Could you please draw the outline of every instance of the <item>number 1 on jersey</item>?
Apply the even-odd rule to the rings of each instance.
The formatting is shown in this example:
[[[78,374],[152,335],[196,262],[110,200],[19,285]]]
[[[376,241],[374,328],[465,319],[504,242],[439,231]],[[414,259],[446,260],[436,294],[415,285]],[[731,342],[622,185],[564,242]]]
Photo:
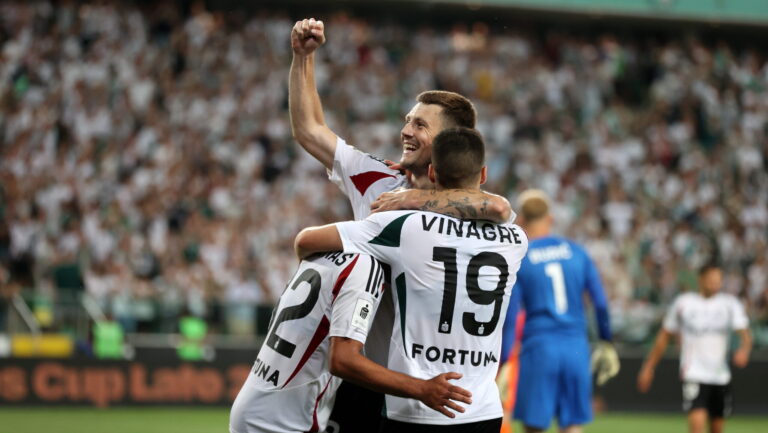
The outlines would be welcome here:
[[[552,282],[552,286],[555,304],[555,309],[558,314],[563,314],[567,311],[568,307],[564,277],[563,270],[561,264],[557,262],[547,263],[545,267],[545,272],[550,278]]]

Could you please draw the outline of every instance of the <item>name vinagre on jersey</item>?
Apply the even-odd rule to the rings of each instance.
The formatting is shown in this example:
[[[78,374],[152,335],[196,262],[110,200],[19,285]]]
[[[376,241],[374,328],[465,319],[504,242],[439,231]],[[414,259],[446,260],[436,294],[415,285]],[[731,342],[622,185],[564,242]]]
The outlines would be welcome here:
[[[422,214],[421,216],[422,228],[425,232],[433,231],[441,234],[463,238],[470,238],[483,239],[487,241],[514,244],[522,244],[522,239],[515,227],[508,227],[487,222],[479,222],[475,220],[461,220],[453,218],[448,218],[436,215],[430,217]]]

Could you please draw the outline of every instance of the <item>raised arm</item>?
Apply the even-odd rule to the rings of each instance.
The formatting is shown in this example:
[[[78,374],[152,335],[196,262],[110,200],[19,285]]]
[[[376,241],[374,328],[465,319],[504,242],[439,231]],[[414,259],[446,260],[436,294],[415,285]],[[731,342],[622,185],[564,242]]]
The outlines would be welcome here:
[[[419,210],[430,211],[464,219],[476,219],[487,220],[497,223],[509,222],[513,215],[510,204],[507,199],[501,196],[478,190],[462,189],[436,190],[402,189],[382,194],[371,205],[372,213],[394,210]]]
[[[418,379],[408,375],[390,370],[370,360],[361,354],[363,344],[353,339],[341,337],[331,337],[331,347],[330,370],[332,374],[375,391],[406,398],[411,398],[419,400],[426,405],[450,418],[454,418],[455,414],[448,409],[458,412],[463,413],[464,409],[455,402],[462,402],[471,405],[471,393],[463,388],[450,384],[448,380],[462,378],[461,374],[453,372],[441,374],[429,380]]]
[[[327,169],[331,169],[333,164],[337,137],[325,124],[321,101],[315,83],[314,70],[315,50],[325,42],[324,27],[323,22],[312,19],[305,19],[295,23],[291,33],[291,40],[293,55],[289,79],[289,109],[293,137],[303,148],[324,165]]]

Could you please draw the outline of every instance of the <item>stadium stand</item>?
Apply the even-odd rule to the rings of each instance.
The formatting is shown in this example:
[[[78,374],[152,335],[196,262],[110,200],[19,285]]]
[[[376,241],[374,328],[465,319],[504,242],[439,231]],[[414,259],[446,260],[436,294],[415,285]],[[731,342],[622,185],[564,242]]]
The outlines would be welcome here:
[[[293,143],[287,113],[288,37],[293,22],[282,13],[261,11],[248,15],[209,12],[198,3],[184,9],[170,2],[137,5],[121,2],[6,2],[0,3],[0,272],[4,308],[20,292],[43,328],[60,327],[57,305],[71,293],[87,292],[103,310],[110,312],[126,331],[173,332],[184,309],[206,318],[212,332],[248,335],[256,331],[257,305],[269,306],[276,299],[295,264],[291,240],[302,227],[351,217],[343,198],[324,178],[324,170]],[[468,95],[478,107],[480,129],[488,142],[489,190],[513,197],[528,187],[542,188],[556,200],[557,231],[583,243],[598,263],[609,297],[617,341],[644,344],[654,333],[665,305],[678,293],[696,286],[694,269],[716,256],[725,270],[725,290],[743,299],[755,326],[756,345],[768,346],[768,87],[768,62],[761,52],[724,41],[706,42],[692,34],[661,38],[561,31],[532,32],[480,23],[442,28],[417,27],[338,13],[328,19],[328,45],[319,55],[317,80],[331,128],[367,152],[395,159],[399,154],[397,137],[412,96],[425,89],[442,88]]]

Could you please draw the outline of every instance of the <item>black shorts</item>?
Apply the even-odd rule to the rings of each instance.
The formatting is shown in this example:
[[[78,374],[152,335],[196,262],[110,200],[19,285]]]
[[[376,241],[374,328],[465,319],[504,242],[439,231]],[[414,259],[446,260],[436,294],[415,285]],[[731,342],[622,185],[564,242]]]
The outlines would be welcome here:
[[[328,433],[339,433],[378,432],[384,401],[384,394],[374,392],[346,381],[343,381],[339,387],[326,431]]]
[[[470,423],[447,425],[414,424],[401,422],[387,419],[382,420],[382,426],[381,433],[499,433],[502,425],[502,418],[493,419]]]
[[[683,402],[683,410],[687,412],[696,409],[706,409],[710,417],[715,418],[722,418],[730,415],[732,410],[732,396],[730,384],[722,385],[703,384],[692,382],[684,382],[682,386]]]

